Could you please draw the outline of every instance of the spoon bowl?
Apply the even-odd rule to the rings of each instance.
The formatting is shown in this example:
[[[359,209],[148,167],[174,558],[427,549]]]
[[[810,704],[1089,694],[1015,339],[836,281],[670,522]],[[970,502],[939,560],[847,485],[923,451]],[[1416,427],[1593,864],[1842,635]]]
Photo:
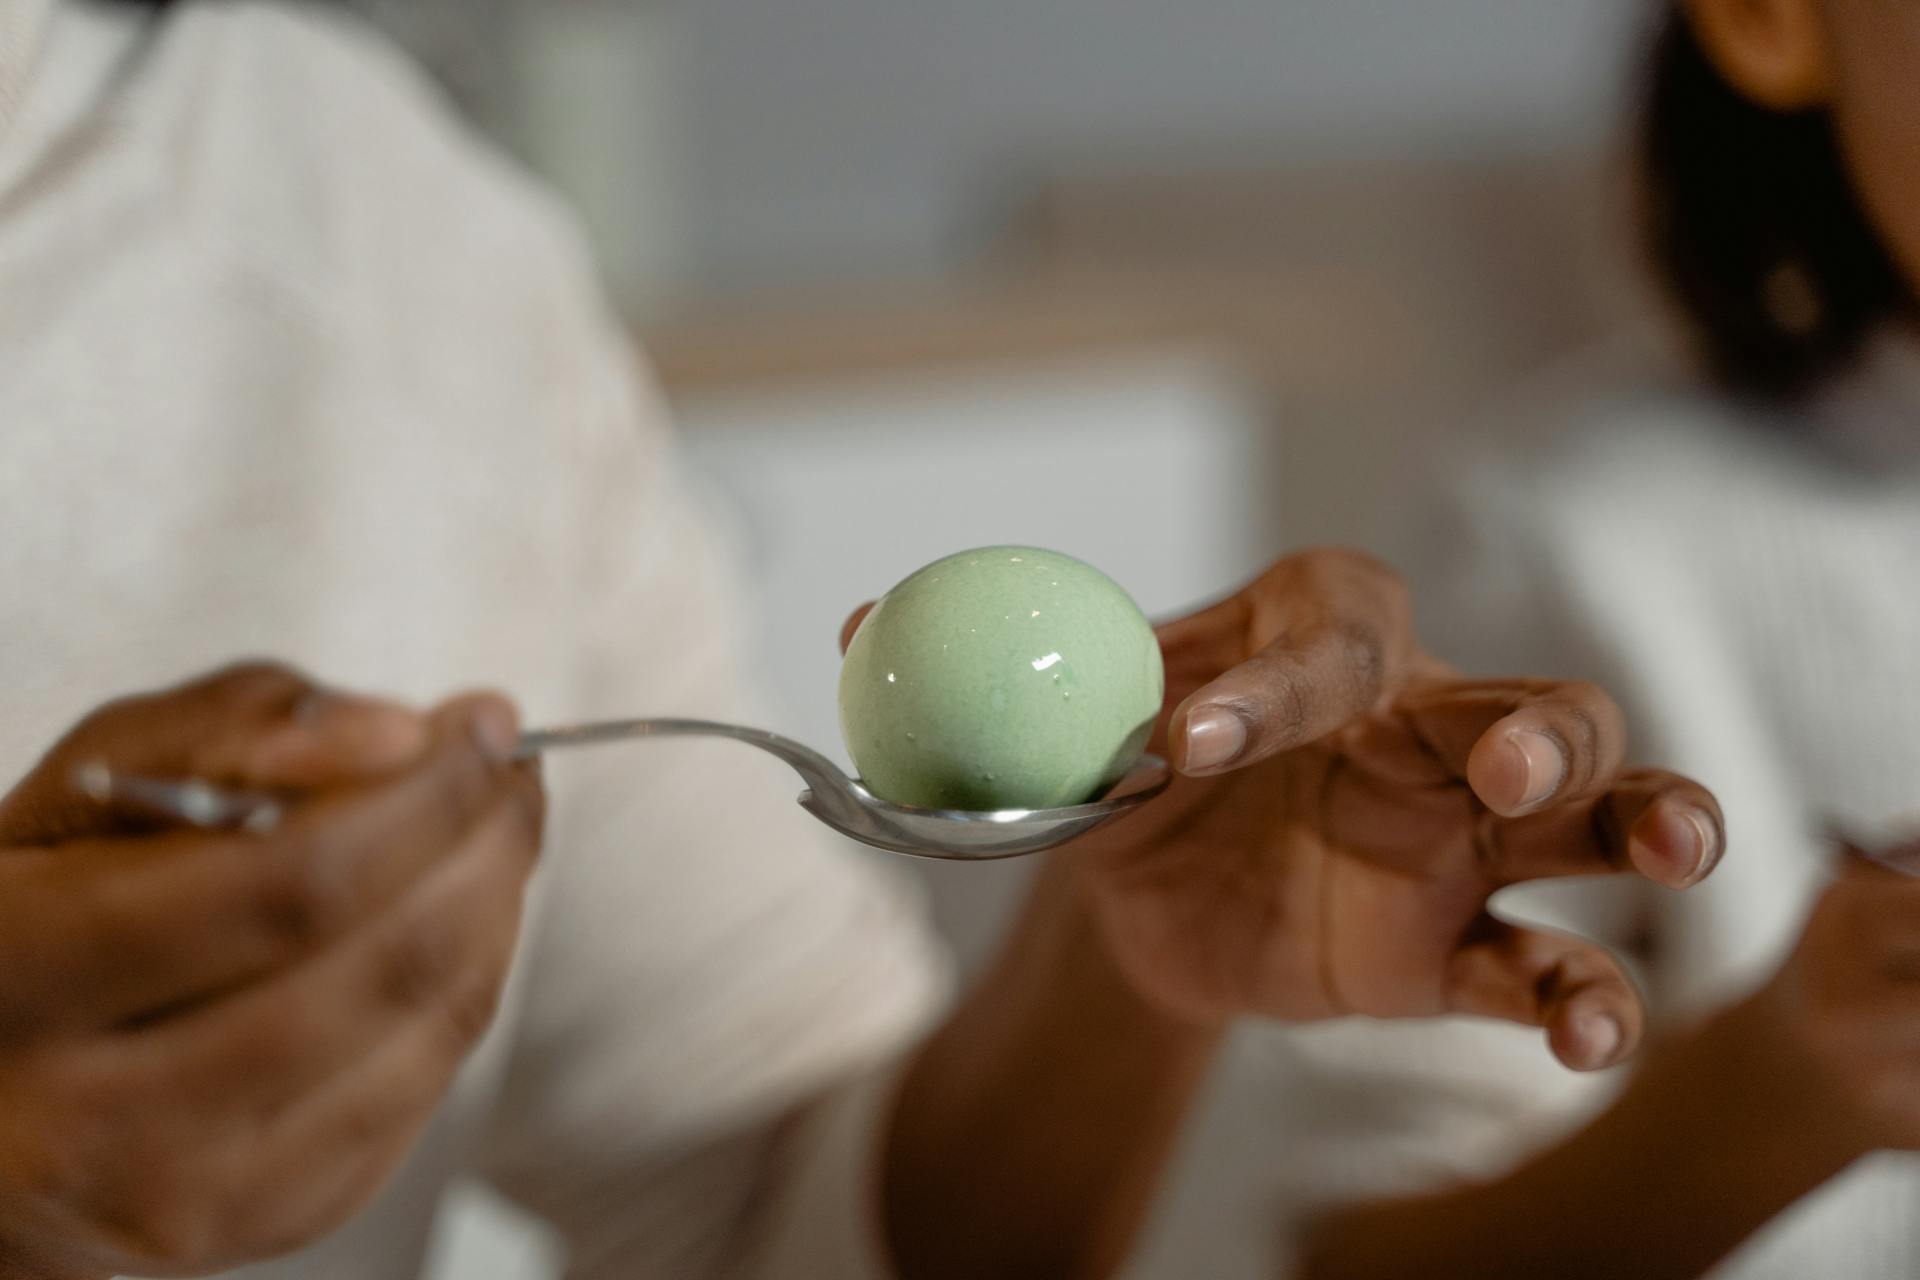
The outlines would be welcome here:
[[[863,844],[900,854],[931,859],[977,861],[1023,856],[1067,844],[1149,799],[1166,788],[1169,770],[1159,757],[1147,757],[1128,781],[1100,799],[1070,807],[984,811],[942,810],[895,805],[872,795],[858,780],[846,780],[851,807],[809,789],[800,796],[800,805],[828,825]]]

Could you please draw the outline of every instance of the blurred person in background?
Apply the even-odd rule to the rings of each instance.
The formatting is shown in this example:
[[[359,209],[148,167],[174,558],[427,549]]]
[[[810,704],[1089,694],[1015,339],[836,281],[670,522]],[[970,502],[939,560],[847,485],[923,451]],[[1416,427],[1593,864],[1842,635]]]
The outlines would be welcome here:
[[[701,745],[556,764],[550,807],[534,774],[510,760],[518,712],[491,694],[417,710],[337,692],[282,666],[248,665],[73,719],[100,690],[148,687],[236,652],[269,652],[340,681],[421,699],[449,685],[498,681],[554,719],[639,712],[749,719],[726,559],[677,477],[662,413],[598,297],[575,233],[548,198],[460,131],[406,64],[330,15],[264,4],[115,5],[0,0],[0,510],[6,511],[3,773],[21,778],[0,813],[0,1276],[20,1280],[199,1274],[310,1246],[250,1276],[398,1280],[418,1274],[437,1203],[457,1175],[481,1175],[558,1228],[573,1276],[1095,1276],[1119,1264],[1218,1043],[1236,1019],[1474,1014],[1542,1027],[1557,1058],[1576,1069],[1617,1063],[1639,1037],[1638,996],[1601,948],[1504,924],[1484,910],[1495,889],[1535,878],[1620,870],[1679,887],[1703,877],[1722,849],[1713,797],[1673,774],[1624,770],[1625,724],[1593,685],[1460,679],[1418,646],[1400,584],[1375,562],[1334,551],[1292,557],[1225,602],[1163,628],[1170,692],[1155,740],[1184,774],[1155,806],[1048,863],[997,964],[944,1015],[941,963],[910,898],[886,868],[827,839],[753,763]],[[276,790],[287,816],[271,833],[161,829],[76,793],[76,764]],[[525,894],[529,939],[512,961]]]
[[[1639,748],[1694,770],[1722,796],[1735,836],[1727,873],[1696,895],[1638,894],[1590,906],[1584,925],[1637,959],[1666,1032],[1619,1095],[1582,1129],[1497,1176],[1426,1196],[1335,1210],[1308,1232],[1302,1277],[1683,1277],[1885,1280],[1920,1275],[1920,1162],[1906,1152],[1920,1150],[1920,881],[1868,865],[1835,865],[1828,825],[1889,832],[1920,816],[1920,449],[1920,7],[1911,0],[1691,0],[1672,9],[1657,43],[1642,127],[1643,220],[1653,259],[1691,335],[1704,375],[1645,352],[1611,353],[1579,379],[1616,381],[1525,455],[1469,471],[1457,505],[1470,567],[1433,598],[1451,649],[1484,662],[1600,678],[1626,696]],[[1390,1082],[1404,1112],[1443,1107],[1461,1078],[1495,1072],[1496,1047],[1450,1057],[1424,1030],[1409,1030],[1429,1051]],[[1464,1147],[1495,1129],[1537,1133],[1558,1105],[1542,1094],[1518,1092],[1449,1137]]]

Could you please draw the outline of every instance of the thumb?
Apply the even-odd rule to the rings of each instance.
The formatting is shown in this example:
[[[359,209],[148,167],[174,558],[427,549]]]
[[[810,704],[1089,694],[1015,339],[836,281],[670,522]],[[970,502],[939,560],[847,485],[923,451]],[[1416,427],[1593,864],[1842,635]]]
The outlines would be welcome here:
[[[861,624],[875,606],[875,602],[869,601],[857,607],[843,624],[839,639],[839,647],[843,656],[846,652]]]

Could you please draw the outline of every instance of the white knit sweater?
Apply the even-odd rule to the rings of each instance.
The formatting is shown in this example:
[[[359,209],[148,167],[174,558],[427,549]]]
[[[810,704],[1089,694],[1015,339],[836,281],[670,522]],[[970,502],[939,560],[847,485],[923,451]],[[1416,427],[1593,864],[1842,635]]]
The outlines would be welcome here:
[[[474,683],[511,690],[532,720],[674,712],[750,719],[732,649],[738,628],[722,559],[677,485],[663,417],[600,305],[575,235],[554,207],[458,130],[412,71],[372,40],[324,16],[252,4],[185,4],[150,28],[139,11],[35,0],[0,0],[0,664],[0,777],[14,777],[91,703],[246,655],[277,655],[337,682],[425,700]],[[799,784],[774,762],[729,746],[681,745],[554,761],[550,851],[506,1010],[405,1170],[367,1214],[315,1250],[248,1274],[294,1280],[406,1280],[414,1276],[441,1191],[459,1173],[481,1172],[563,1230],[579,1278],[874,1275],[862,1074],[893,1052],[935,1000],[941,972],[910,898],[874,864],[830,843],[792,801]]]

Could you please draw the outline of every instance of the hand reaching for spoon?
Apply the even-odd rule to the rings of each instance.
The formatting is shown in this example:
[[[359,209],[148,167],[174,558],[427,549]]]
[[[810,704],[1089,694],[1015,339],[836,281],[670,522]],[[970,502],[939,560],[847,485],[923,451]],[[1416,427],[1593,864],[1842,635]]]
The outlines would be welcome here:
[[[1697,783],[1664,771],[1625,768],[1626,724],[1616,704],[1594,685],[1529,678],[1468,679],[1420,649],[1403,585],[1380,564],[1353,552],[1315,551],[1285,559],[1229,599],[1159,628],[1169,687],[1150,750],[1170,756],[1181,775],[1164,798],[1070,846],[1063,858],[1119,968],[1142,996],[1181,1021],[1216,1025],[1245,1014],[1303,1021],[1343,1016],[1414,1017],[1463,1012],[1541,1026],[1560,1060],[1581,1070],[1608,1066],[1632,1052],[1645,1021],[1639,997],[1612,956],[1590,941],[1509,925],[1487,911],[1489,897],[1508,885],[1549,877],[1637,874],[1678,889],[1706,876],[1725,847],[1717,802]]]

